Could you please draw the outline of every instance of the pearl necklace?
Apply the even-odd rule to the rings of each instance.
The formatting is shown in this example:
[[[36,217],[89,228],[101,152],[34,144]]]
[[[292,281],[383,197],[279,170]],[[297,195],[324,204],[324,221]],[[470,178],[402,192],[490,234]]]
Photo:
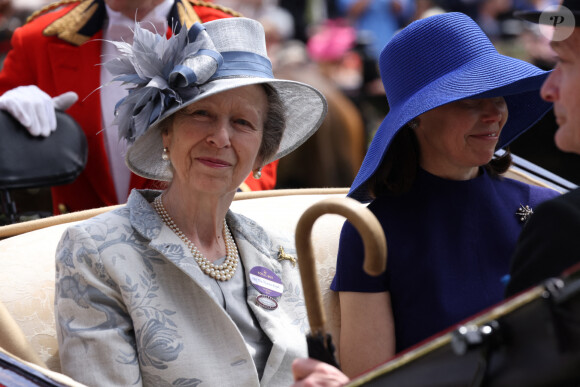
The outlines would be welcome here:
[[[162,201],[162,195],[158,195],[154,201],[154,207],[164,222],[186,245],[190,250],[194,258],[204,273],[217,280],[222,281],[227,281],[233,277],[237,267],[239,256],[237,248],[226,222],[224,218],[223,234],[225,239],[226,253],[226,259],[222,265],[216,265],[209,261],[185,235],[177,226],[164,207]]]

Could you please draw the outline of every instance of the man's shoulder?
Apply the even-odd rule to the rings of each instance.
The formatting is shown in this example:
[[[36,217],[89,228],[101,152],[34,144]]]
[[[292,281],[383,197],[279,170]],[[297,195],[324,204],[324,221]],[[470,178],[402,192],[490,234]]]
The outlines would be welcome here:
[[[45,18],[56,19],[63,16],[75,8],[81,5],[85,8],[96,5],[92,0],[60,0],[53,3],[49,4],[34,12],[27,18],[27,24],[40,18]],[[230,8],[210,1],[194,0],[184,0],[193,7],[195,11],[199,13],[200,19],[204,22],[210,20],[204,20],[213,16],[217,18],[225,17],[224,15],[235,17],[243,16],[240,13]]]
[[[43,37],[60,39],[76,46],[79,46],[87,41],[96,33],[101,30],[106,13],[103,2],[91,0],[59,0],[59,1],[49,4],[30,15],[25,25],[17,30],[19,36],[23,37],[32,36],[37,38],[40,33]]]
[[[544,207],[549,207],[551,211],[555,208],[559,208],[564,209],[569,212],[573,212],[577,215],[580,214],[580,188],[577,188],[548,201]]]
[[[27,19],[26,24],[34,22],[37,23],[42,21],[51,22],[63,16],[78,6],[82,3],[87,1],[81,0],[61,0],[49,4],[32,13]]]
[[[226,17],[238,17],[242,16],[240,13],[228,7],[222,6],[217,3],[207,1],[197,0],[187,0],[189,4],[193,5],[193,8],[198,15],[202,22],[205,22]]]
[[[54,36],[77,46],[85,43],[101,30],[106,16],[106,10],[103,1],[85,0],[60,0],[45,7],[35,12],[28,18],[25,30],[32,31],[40,30],[44,36],[50,37]],[[231,9],[212,2],[197,0],[176,0],[174,8],[171,14],[178,18],[181,25],[190,25],[197,21],[205,22],[223,18],[241,16],[241,14]]]

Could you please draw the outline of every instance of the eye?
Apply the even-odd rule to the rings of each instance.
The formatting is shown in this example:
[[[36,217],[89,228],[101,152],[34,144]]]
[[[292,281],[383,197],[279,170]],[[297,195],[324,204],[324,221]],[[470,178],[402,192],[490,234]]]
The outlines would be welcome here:
[[[235,122],[240,125],[247,126],[252,126],[252,124],[248,121],[244,119],[236,119]]]
[[[480,99],[466,99],[460,101],[460,106],[462,106],[466,108],[476,108],[481,105],[482,100]]]
[[[504,97],[495,97],[494,99],[493,97],[493,101],[496,105],[500,106],[502,106],[506,105],[506,102]]]
[[[180,110],[179,113],[186,116],[209,116],[210,114],[209,110],[196,104],[192,104]]]
[[[189,113],[189,115],[193,116],[206,117],[210,116],[210,115],[209,111],[201,109],[197,109]]]
[[[238,127],[245,130],[250,130],[254,131],[258,128],[250,121],[244,118],[237,118],[233,120],[234,124]]]

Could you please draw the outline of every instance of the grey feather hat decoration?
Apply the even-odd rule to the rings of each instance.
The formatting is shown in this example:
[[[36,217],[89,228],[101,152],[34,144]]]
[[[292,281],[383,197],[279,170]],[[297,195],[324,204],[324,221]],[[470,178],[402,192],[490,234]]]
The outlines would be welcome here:
[[[303,143],[318,129],[327,112],[327,104],[323,95],[316,89],[304,83],[274,78],[271,63],[266,54],[265,34],[261,24],[253,19],[237,17],[221,19],[201,24],[197,22],[189,28],[183,27],[178,33],[168,37],[159,35],[142,28],[136,22],[133,43],[114,42],[120,53],[119,57],[104,64],[113,77],[128,87],[129,95],[118,102],[115,109],[115,123],[118,127],[120,137],[130,143],[124,160],[133,172],[146,178],[165,181],[172,180],[171,172],[161,158],[163,146],[159,123],[177,111],[204,98],[239,87],[267,83],[277,91],[285,107],[286,126],[279,148],[275,155],[264,163],[271,162],[291,152]]]

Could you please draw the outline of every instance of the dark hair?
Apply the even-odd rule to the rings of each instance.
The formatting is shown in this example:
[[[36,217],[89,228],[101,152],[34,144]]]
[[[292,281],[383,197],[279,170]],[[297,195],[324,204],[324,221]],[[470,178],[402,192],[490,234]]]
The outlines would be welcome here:
[[[369,179],[367,184],[369,189],[370,195],[375,198],[386,194],[395,195],[404,193],[410,190],[414,182],[419,164],[419,158],[420,154],[418,141],[416,135],[409,125],[405,125],[394,137],[381,163],[375,172]]]
[[[258,155],[264,163],[277,152],[286,126],[286,122],[285,107],[279,94],[276,89],[267,84],[260,84],[265,92],[267,97],[268,107],[264,124],[262,139]],[[176,113],[174,113],[161,122],[158,128],[162,133],[168,131],[172,124]]]
[[[420,154],[419,144],[415,133],[408,123],[395,135],[381,163],[375,172],[369,179],[367,183],[370,194],[374,198],[384,195],[398,195],[403,194],[409,191],[414,183],[419,166]],[[507,147],[501,156],[494,156],[491,161],[483,166],[483,167],[491,177],[497,177],[507,171],[511,165],[512,159],[510,151]]]

